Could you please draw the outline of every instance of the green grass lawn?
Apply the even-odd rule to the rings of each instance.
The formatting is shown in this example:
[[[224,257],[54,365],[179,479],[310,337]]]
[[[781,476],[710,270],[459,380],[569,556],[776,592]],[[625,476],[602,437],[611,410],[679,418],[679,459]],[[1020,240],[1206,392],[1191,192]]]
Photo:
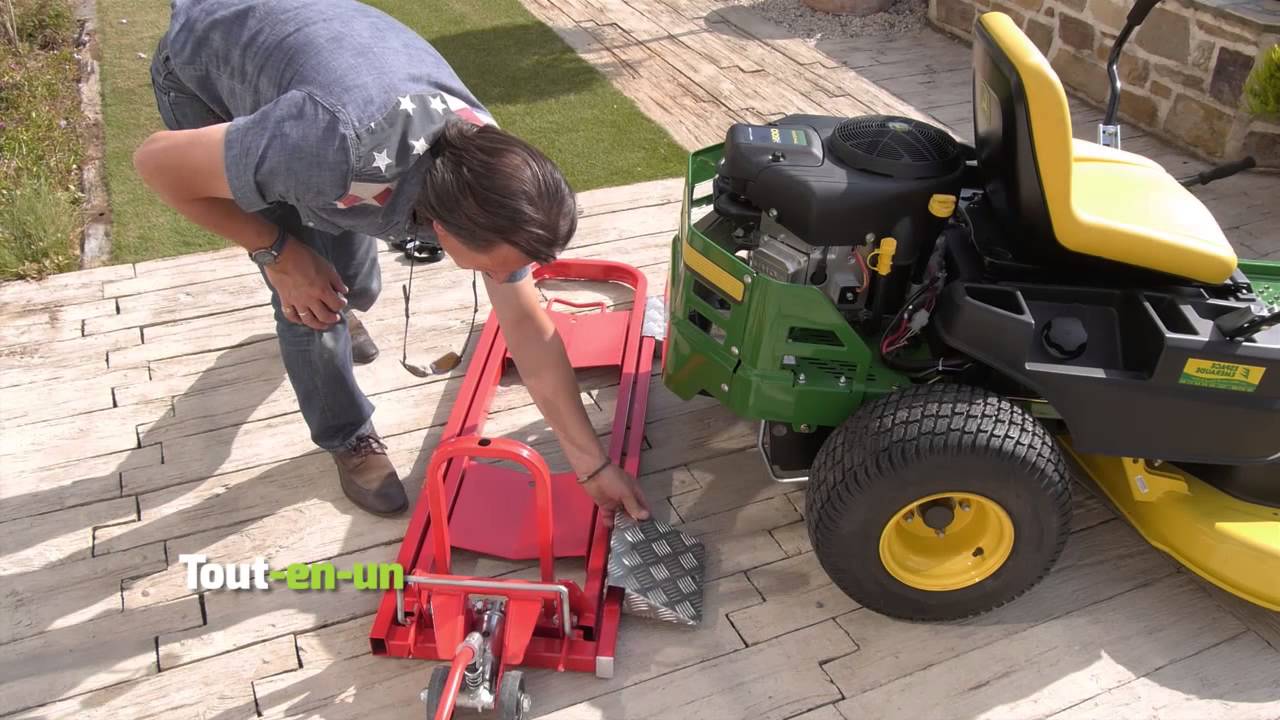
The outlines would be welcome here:
[[[516,0],[366,0],[415,29],[436,46],[503,127],[536,145],[561,165],[573,187],[579,191],[679,175],[683,168],[684,152],[668,135]],[[150,132],[162,129],[150,85],[149,64],[156,42],[167,26],[169,0],[98,0],[99,25],[102,33],[104,97],[109,187],[113,213],[113,261],[129,262],[221,247],[227,243],[184,220],[157,201],[133,173],[131,154]]]
[[[0,279],[34,277],[75,268],[77,239],[81,224],[79,214],[78,166],[83,152],[78,123],[77,63],[73,55],[75,25],[63,0],[18,0],[13,4],[19,45],[13,46],[5,5],[4,30],[0,32]]]

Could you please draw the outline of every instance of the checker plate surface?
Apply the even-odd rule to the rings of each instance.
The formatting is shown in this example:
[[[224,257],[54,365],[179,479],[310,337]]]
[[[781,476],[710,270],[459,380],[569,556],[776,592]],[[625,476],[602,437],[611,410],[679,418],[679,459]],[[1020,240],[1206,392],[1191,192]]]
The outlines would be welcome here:
[[[653,520],[637,522],[621,512],[616,515],[612,536],[608,576],[609,585],[624,589],[623,611],[629,614],[678,624],[697,625],[702,615],[702,590],[705,574],[705,551],[701,542],[660,521]]]

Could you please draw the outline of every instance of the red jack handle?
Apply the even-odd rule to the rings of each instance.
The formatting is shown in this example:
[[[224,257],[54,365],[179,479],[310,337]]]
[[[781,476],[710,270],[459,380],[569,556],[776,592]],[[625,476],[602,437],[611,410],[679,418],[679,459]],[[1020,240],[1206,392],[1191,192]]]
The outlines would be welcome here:
[[[465,457],[493,459],[514,462],[523,466],[528,470],[534,483],[541,576],[544,583],[554,583],[554,563],[551,472],[544,459],[528,445],[511,439],[503,438],[492,439],[464,436],[442,442],[432,455],[426,476],[432,545],[437,564],[435,574],[446,575],[451,573],[451,549],[445,505],[445,470],[450,459]]]
[[[434,720],[450,720],[454,711],[457,697],[460,691],[464,670],[475,659],[476,651],[472,644],[464,641],[459,647],[452,662],[447,680],[441,696]]]

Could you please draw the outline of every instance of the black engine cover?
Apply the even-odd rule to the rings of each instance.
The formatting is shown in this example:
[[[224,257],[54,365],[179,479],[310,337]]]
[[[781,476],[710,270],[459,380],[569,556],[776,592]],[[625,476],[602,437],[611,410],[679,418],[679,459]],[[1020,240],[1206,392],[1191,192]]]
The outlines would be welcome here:
[[[768,125],[735,124],[729,129],[719,172],[720,186],[760,211],[777,210],[776,221],[809,244],[823,246],[861,244],[868,233],[900,239],[937,236],[942,220],[928,210],[933,194],[957,195],[965,165],[961,147],[944,131],[913,119],[885,116],[849,118],[793,114]]]

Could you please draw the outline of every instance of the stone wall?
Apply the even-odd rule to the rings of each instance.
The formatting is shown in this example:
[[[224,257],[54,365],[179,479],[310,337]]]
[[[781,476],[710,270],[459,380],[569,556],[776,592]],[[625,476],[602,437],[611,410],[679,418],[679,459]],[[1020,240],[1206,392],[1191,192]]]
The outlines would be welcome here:
[[[1280,41],[1280,0],[1202,0],[1163,0],[1128,41],[1119,65],[1122,89],[1119,113],[1125,123],[1140,126],[1212,161],[1228,161],[1251,153],[1262,166],[1280,168],[1280,124],[1255,118],[1248,113],[1243,98],[1243,86],[1254,65],[1266,51]],[[1122,27],[1133,0],[929,0],[929,19],[937,28],[972,41],[972,28],[978,14],[992,10],[1007,13],[1049,59],[1066,88],[1104,108],[1110,91],[1105,65],[1116,36]]]

